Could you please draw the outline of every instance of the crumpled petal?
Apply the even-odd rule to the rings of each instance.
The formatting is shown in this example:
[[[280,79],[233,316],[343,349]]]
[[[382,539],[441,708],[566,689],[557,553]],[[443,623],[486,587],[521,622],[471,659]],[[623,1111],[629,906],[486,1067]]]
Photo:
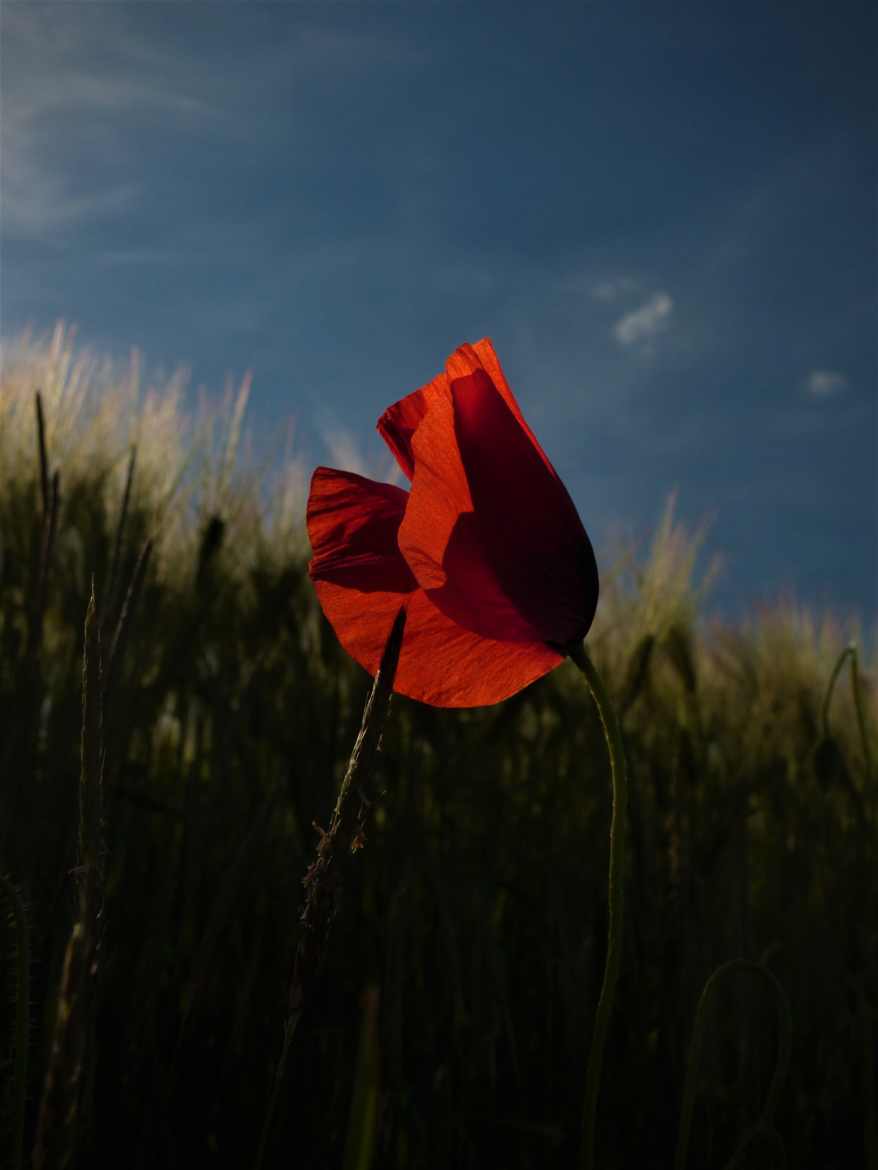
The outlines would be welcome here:
[[[309,570],[312,579],[333,581],[356,589],[360,592],[386,591],[397,594],[410,592],[418,586],[398,547],[397,534],[409,495],[399,487],[374,481],[352,473],[318,466],[313,475],[307,510],[307,524],[313,555]]]

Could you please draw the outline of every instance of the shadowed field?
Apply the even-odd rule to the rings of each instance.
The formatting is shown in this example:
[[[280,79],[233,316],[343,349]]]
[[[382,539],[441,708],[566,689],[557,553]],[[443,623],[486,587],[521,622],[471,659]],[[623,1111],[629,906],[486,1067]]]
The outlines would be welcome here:
[[[356,736],[370,681],[342,652],[312,597],[301,516],[304,475],[294,460],[261,477],[240,451],[247,386],[190,420],[179,380],[141,386],[136,363],[124,371],[79,351],[60,328],[50,341],[26,341],[5,355],[0,402],[0,867],[7,918],[0,938],[8,988],[0,1024],[5,1089],[2,1164],[51,1166],[238,1167],[263,1167],[550,1168],[576,1165],[587,1051],[605,956],[609,790],[606,745],[583,682],[569,663],[504,705],[451,713],[394,698],[369,792],[364,846],[348,861],[326,966],[275,1087],[305,874]],[[853,624],[781,604],[734,628],[703,620],[695,567],[699,540],[676,525],[669,505],[649,551],[602,565],[602,601],[588,643],[621,716],[631,782],[625,954],[600,1099],[599,1166],[671,1167],[685,1114],[689,1167],[874,1168],[878,1162],[875,1096],[878,933],[875,664],[843,650],[861,635]],[[700,1063],[689,1060],[697,1002],[712,971],[732,959],[749,960],[719,976],[704,1007]],[[691,1113],[682,1107],[688,1063]]]

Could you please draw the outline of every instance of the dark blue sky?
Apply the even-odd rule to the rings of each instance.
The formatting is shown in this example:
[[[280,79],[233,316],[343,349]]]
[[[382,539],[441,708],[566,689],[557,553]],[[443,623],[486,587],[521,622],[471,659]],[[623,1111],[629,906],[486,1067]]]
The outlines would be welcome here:
[[[2,85],[2,335],[74,321],[82,341],[124,356],[136,344],[152,364],[192,366],[194,381],[220,389],[226,373],[254,372],[251,426],[268,437],[293,418],[313,462],[329,461],[327,447],[350,435],[374,470],[384,466],[373,424],[385,406],[432,377],[459,342],[491,336],[526,415],[570,489],[599,550],[615,525],[648,537],[669,490],[679,488],[678,511],[689,523],[712,517],[708,548],[726,559],[715,601],[728,613],[792,587],[799,599],[875,615],[878,592],[878,417],[875,19],[867,3],[656,4],[497,5],[485,3],[11,3],[0,10]]]

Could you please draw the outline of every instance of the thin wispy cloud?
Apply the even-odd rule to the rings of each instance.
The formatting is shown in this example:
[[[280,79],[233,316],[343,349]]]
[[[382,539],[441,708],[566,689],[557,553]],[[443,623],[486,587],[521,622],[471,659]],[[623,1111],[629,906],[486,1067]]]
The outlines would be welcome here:
[[[627,347],[649,341],[667,327],[673,308],[673,300],[667,292],[659,291],[636,309],[624,315],[616,322],[613,332],[618,342]]]
[[[589,293],[593,299],[606,304],[613,304],[624,298],[629,297],[638,292],[642,286],[641,281],[634,277],[628,276],[623,276],[610,279],[602,280],[592,286]]]
[[[387,455],[383,445],[375,442],[375,435],[369,437],[373,440],[368,454],[364,453],[365,444],[350,430],[325,419],[319,427],[320,437],[328,453],[329,462],[333,467],[382,482],[401,485],[404,479],[396,461]]]
[[[355,436],[345,428],[324,426],[321,432],[321,436],[326,446],[332,465],[342,470],[365,476],[369,474],[367,462],[363,455],[361,445]]]
[[[168,172],[150,162],[185,141],[192,156],[209,139],[252,156],[255,137],[253,111],[271,96],[272,114],[286,103],[301,112],[305,94],[312,103],[331,100],[341,82],[356,87],[377,73],[413,72],[427,54],[404,33],[328,27],[308,20],[284,23],[272,42],[251,41],[219,68],[207,53],[203,59],[186,48],[197,44],[197,19],[182,11],[163,23],[139,5],[110,4],[47,6],[5,5],[2,14],[2,226],[5,239],[58,240],[85,223],[91,228],[148,206],[156,185],[169,186]],[[310,120],[299,116],[300,150],[321,141]]]
[[[848,379],[844,374],[838,371],[821,369],[814,369],[808,374],[804,381],[804,391],[811,397],[815,399],[824,399],[836,396],[845,390],[848,385]]]
[[[56,229],[87,219],[120,214],[132,207],[139,195],[136,184],[122,182],[100,190],[76,190],[77,185],[62,174],[53,174],[50,166],[33,154],[25,136],[18,137],[11,129],[3,134],[3,233],[6,238],[40,238]]]
[[[208,95],[196,93],[196,83],[167,53],[162,61],[143,55],[144,49],[121,21],[110,22],[99,28],[62,20],[62,31],[53,27],[54,11],[19,7],[3,14],[3,61],[2,180],[3,234],[7,239],[42,237],[82,221],[129,212],[141,192],[126,169],[131,144],[120,128],[123,119],[151,116],[178,128],[198,126],[215,117],[215,107]],[[111,63],[97,76],[92,62],[95,53],[103,52]],[[78,134],[83,123],[93,128],[85,143]]]

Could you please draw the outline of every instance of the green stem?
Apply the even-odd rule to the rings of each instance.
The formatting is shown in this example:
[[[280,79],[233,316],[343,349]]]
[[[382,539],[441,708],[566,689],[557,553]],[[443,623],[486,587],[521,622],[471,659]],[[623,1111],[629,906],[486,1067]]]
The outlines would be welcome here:
[[[756,1127],[745,1134],[729,1166],[740,1165],[739,1157],[755,1136],[770,1129],[780,1092],[788,1072],[792,1041],[792,1018],[788,999],[781,984],[767,966],[762,963],[743,959],[733,959],[724,963],[714,970],[706,982],[697,1005],[686,1067],[679,1134],[674,1164],[675,1170],[684,1170],[687,1161],[706,1018],[706,1009],[717,983],[731,973],[742,971],[752,972],[764,978],[774,990],[777,1006],[777,1052],[774,1070],[760,1119]]]
[[[586,1077],[581,1154],[580,1163],[583,1170],[594,1170],[596,1118],[606,1038],[613,1007],[621,962],[623,936],[624,885],[627,815],[627,777],[621,731],[612,706],[601,679],[584,646],[578,643],[567,654],[583,674],[598,710],[609,752],[613,799],[610,838],[608,909],[608,940],[604,976],[597,1009]]]
[[[852,688],[862,746],[865,766],[866,786],[870,789],[873,770],[869,740],[865,720],[863,705],[863,698],[860,679],[858,652],[856,646],[852,644],[850,648],[851,652],[851,676]]]
[[[853,645],[849,645],[843,649],[836,662],[831,675],[824,698],[821,715],[821,726],[823,737],[828,738],[830,734],[829,721],[829,714],[835,685],[847,659],[851,654]]]
[[[841,653],[832,672],[825,696],[821,716],[822,733],[825,740],[830,737],[829,712],[835,686],[846,660],[850,659],[851,684],[863,752],[867,784],[871,781],[872,765],[870,746],[865,720],[863,699],[860,679],[858,650],[855,643],[850,643]]]
[[[380,992],[376,985],[366,987],[363,997],[362,1017],[353,1096],[344,1154],[344,1170],[370,1170],[374,1156],[378,1124],[380,1075],[380,1055],[378,1041],[378,1023]]]

